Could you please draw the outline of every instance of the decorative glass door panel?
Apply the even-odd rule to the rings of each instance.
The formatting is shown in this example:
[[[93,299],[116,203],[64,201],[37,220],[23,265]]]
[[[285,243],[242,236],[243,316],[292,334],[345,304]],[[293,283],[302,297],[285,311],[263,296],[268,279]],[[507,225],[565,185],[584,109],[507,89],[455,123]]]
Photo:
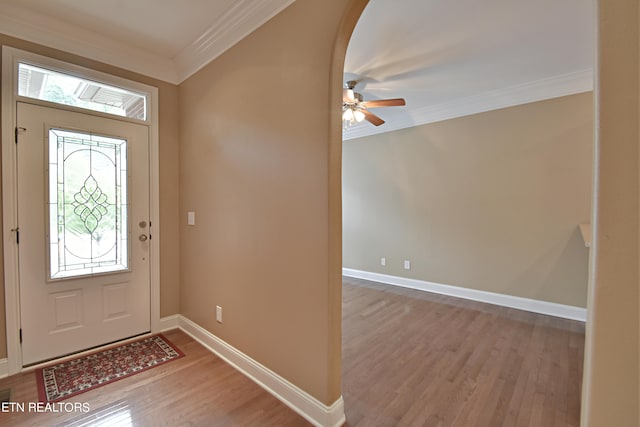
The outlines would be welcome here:
[[[129,266],[127,199],[127,140],[68,130],[53,128],[48,131],[48,165],[49,213],[48,228],[49,270],[48,279],[51,280],[127,270]]]

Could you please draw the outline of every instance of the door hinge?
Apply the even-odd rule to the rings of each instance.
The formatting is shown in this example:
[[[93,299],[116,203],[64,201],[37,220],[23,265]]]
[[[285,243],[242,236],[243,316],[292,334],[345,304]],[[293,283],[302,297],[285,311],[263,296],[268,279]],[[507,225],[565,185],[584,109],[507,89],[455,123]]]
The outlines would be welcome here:
[[[23,132],[27,130],[26,128],[22,127],[16,127],[15,130],[15,142],[17,145],[18,141],[18,136],[20,132]]]
[[[15,232],[16,236],[16,243],[19,244],[19,227],[17,227],[12,229],[9,231]]]
[[[23,341],[22,333],[22,329],[20,327],[19,332],[19,338],[21,344]]]

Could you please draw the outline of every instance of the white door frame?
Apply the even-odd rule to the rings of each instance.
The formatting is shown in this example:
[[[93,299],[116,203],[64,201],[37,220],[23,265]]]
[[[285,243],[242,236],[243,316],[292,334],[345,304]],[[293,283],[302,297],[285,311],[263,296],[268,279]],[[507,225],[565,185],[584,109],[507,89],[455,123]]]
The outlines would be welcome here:
[[[7,341],[7,365],[6,374],[11,375],[22,371],[22,357],[19,332],[20,326],[20,303],[18,269],[18,249],[14,232],[17,222],[17,177],[15,168],[16,150],[15,144],[16,104],[18,100],[100,116],[119,119],[114,116],[17,96],[17,64],[21,61],[119,87],[127,88],[147,95],[148,105],[148,116],[146,121],[120,118],[149,126],[150,196],[150,219],[152,227],[149,231],[153,237],[150,241],[150,284],[151,332],[158,332],[160,325],[160,282],[159,253],[160,245],[159,200],[158,89],[154,87],[14,48],[2,46],[2,98],[1,102],[2,146],[2,180],[4,271],[6,327]]]

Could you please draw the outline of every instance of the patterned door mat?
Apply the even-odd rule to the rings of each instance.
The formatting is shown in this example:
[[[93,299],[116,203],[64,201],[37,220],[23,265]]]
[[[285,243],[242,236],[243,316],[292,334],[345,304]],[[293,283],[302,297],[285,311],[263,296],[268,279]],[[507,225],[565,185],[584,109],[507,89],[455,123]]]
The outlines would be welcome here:
[[[40,368],[35,371],[38,388],[38,394],[40,402],[56,402],[110,383],[185,356],[178,348],[162,335],[155,335],[116,347],[47,367]]]

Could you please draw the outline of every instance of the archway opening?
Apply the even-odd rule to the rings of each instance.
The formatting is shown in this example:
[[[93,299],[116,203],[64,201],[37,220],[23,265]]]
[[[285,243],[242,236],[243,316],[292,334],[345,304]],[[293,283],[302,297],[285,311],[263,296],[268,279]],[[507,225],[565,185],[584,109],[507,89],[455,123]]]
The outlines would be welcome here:
[[[547,302],[573,308],[575,317],[585,321],[589,255],[577,226],[591,217],[592,144],[593,132],[592,70],[576,69],[548,69],[549,74],[525,74],[526,81],[509,80],[506,76],[500,78],[502,87],[485,82],[481,92],[463,92],[464,84],[456,84],[458,98],[446,98],[446,74],[452,74],[460,81],[473,70],[491,69],[516,60],[508,54],[492,66],[475,64],[467,58],[477,56],[492,58],[488,51],[475,52],[460,40],[474,37],[449,38],[458,32],[446,20],[447,8],[431,11],[440,12],[441,28],[450,28],[445,37],[428,43],[406,42],[408,54],[388,47],[391,40],[416,31],[395,24],[390,31],[380,20],[374,26],[376,47],[385,46],[382,63],[372,50],[359,46],[363,67],[349,69],[349,52],[343,82],[357,80],[365,99],[405,97],[398,89],[400,80],[411,79],[414,92],[433,90],[430,97],[439,99],[434,105],[421,106],[437,117],[419,124],[415,114],[390,132],[364,135],[360,124],[347,129],[343,150],[343,263],[348,275],[402,286],[495,303],[478,295]],[[396,354],[413,352],[410,347],[399,350],[413,337],[401,334],[405,328],[421,333],[427,328],[401,322],[420,309],[400,297],[409,291],[386,287],[357,313],[361,326],[368,322],[379,343],[385,329],[394,359],[385,365],[380,346],[376,351],[362,346],[351,348],[350,340],[364,340],[365,332],[346,331],[349,310],[361,296],[348,295],[344,287],[343,371],[361,369],[376,377],[379,385],[383,374],[389,373],[387,390],[395,384],[418,384],[392,375],[409,365]],[[453,319],[457,316],[433,307],[439,304],[457,307],[461,302],[440,296],[427,298],[423,295],[414,298],[428,301],[438,318],[422,321],[443,326],[442,318]],[[496,17],[476,26],[501,43],[513,43],[495,30],[506,27]],[[547,6],[537,10],[503,12],[538,14],[546,32],[558,13],[550,13]],[[527,86],[529,99],[488,106],[498,98],[515,97],[515,89]],[[582,322],[560,321],[566,337],[584,334]],[[574,87],[548,95],[545,84],[573,79]],[[553,174],[554,162],[578,165],[571,177]],[[369,354],[379,369],[345,360],[357,354]],[[343,392],[348,414],[351,406],[367,407],[366,402],[349,403],[349,379],[343,374]],[[585,38],[593,42],[593,9],[581,14],[590,36]],[[464,350],[459,342],[443,346],[472,355],[485,344],[479,343]],[[577,50],[588,53],[586,68],[593,68],[592,44]],[[525,60],[540,61],[538,50],[524,53]],[[371,1],[356,28],[352,42],[368,12],[377,4]],[[416,340],[414,347],[430,352],[434,346]],[[501,309],[510,316],[530,316],[521,312]],[[473,302],[471,310],[484,313],[484,306]],[[544,213],[537,215],[526,207],[537,205]],[[392,118],[392,112],[379,109],[381,118]],[[543,243],[542,230],[555,232]],[[432,220],[426,227],[418,226],[427,216]],[[584,34],[576,34],[566,45],[581,39]],[[414,45],[428,46],[427,52],[420,52]],[[523,199],[513,196],[525,187]],[[401,295],[397,301],[387,297],[391,293]],[[408,7],[414,15],[425,17],[414,8]],[[375,324],[374,315],[387,316]],[[572,395],[579,408],[579,392]],[[581,366],[581,355],[571,363]],[[463,64],[456,75],[452,66]],[[379,15],[387,18],[393,14],[388,11]],[[524,223],[537,225],[527,230]],[[477,325],[468,329],[483,329]]]

